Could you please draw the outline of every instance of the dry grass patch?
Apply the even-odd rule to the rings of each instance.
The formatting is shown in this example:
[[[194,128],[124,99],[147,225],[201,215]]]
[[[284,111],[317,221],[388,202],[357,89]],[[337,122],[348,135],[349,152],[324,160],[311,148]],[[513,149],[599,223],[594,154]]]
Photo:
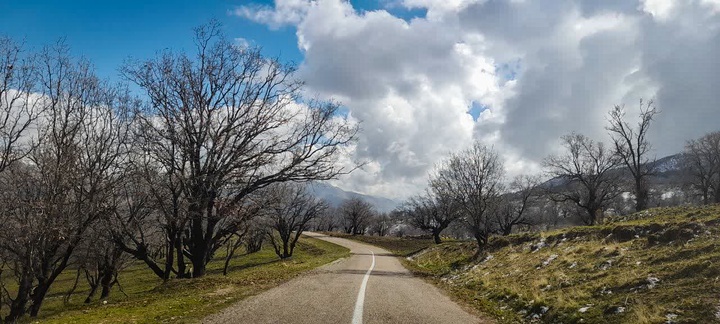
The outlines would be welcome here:
[[[611,220],[603,225],[573,228],[531,236],[500,238],[500,243],[491,242],[485,259],[475,262],[470,259],[474,252],[472,244],[453,242],[430,248],[406,263],[417,273],[427,276],[459,298],[503,322],[592,323],[708,323],[720,320],[716,315],[720,301],[720,231],[720,206],[698,208],[662,208]]]

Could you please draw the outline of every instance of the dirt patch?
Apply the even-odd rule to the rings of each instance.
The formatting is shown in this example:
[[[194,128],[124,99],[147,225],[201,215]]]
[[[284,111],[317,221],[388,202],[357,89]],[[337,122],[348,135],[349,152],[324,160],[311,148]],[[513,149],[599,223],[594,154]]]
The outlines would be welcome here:
[[[206,294],[210,297],[216,297],[228,295],[235,291],[236,289],[235,287],[231,285],[227,285],[227,286],[222,287],[208,294]]]

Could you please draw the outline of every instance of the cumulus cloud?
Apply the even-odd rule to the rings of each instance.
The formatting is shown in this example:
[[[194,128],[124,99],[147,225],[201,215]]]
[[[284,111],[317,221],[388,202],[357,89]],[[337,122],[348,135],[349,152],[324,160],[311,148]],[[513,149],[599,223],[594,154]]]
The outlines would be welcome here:
[[[615,104],[626,104],[631,113],[636,111],[639,98],[654,98],[661,112],[650,135],[659,156],[680,151],[685,140],[716,129],[720,114],[720,66],[716,61],[720,53],[720,1],[714,0],[573,0],[543,1],[504,0],[397,0],[391,6],[425,10],[425,16],[409,19],[394,15],[392,10],[364,11],[343,0],[276,0],[274,6],[243,6],[234,11],[237,15],[276,28],[289,25],[296,29],[297,45],[305,57],[299,71],[310,93],[339,100],[348,108],[352,117],[362,121],[363,130],[353,153],[356,158],[369,162],[364,169],[345,178],[339,183],[343,188],[371,194],[402,198],[423,189],[428,171],[449,152],[464,148],[477,138],[502,152],[509,173],[540,172],[539,161],[558,147],[558,137],[572,131],[578,131],[600,140],[608,138],[604,129],[606,112]]]

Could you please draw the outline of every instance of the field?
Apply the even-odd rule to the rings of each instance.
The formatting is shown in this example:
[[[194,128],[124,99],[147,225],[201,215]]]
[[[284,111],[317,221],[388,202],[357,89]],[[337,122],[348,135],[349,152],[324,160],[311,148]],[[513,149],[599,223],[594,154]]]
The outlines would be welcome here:
[[[268,244],[259,252],[247,255],[240,253],[231,262],[228,276],[222,276],[223,255],[218,255],[216,260],[209,264],[207,276],[197,279],[171,280],[164,284],[142,264],[134,263],[120,274],[119,281],[124,293],[115,286],[107,302],[95,301],[88,305],[82,304],[89,290],[82,277],[75,293],[65,302],[66,295],[75,281],[76,271],[70,269],[63,274],[54,285],[41,310],[38,320],[44,323],[193,323],[238,301],[278,285],[304,272],[350,254],[348,249],[326,242],[302,236],[292,258],[288,260],[280,260],[274,253]]]

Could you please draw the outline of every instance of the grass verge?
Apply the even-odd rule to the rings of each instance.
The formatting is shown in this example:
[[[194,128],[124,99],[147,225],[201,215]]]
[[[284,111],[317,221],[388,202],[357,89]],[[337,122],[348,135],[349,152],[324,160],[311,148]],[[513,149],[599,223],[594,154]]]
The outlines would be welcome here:
[[[98,301],[87,305],[82,303],[88,291],[82,280],[76,292],[65,303],[63,299],[72,286],[75,279],[75,271],[69,271],[61,276],[53,287],[38,318],[32,320],[47,323],[193,323],[238,301],[276,286],[293,278],[306,271],[349,255],[348,249],[331,243],[303,236],[298,243],[293,257],[289,260],[279,260],[270,247],[266,246],[259,252],[253,254],[236,256],[231,262],[228,276],[222,276],[223,256],[219,254],[216,260],[208,264],[208,275],[200,279],[172,280],[164,284],[141,264],[136,263],[121,272],[119,279],[126,296],[115,287],[107,303]]]
[[[429,248],[406,259],[406,264],[417,274],[425,276],[455,297],[496,318],[502,323],[535,322],[558,323],[711,323],[720,321],[720,209],[720,205],[697,208],[686,207],[653,209],[626,217],[612,219],[602,225],[572,228],[537,234],[516,235],[492,240],[483,261],[472,261],[473,243],[452,242]]]

